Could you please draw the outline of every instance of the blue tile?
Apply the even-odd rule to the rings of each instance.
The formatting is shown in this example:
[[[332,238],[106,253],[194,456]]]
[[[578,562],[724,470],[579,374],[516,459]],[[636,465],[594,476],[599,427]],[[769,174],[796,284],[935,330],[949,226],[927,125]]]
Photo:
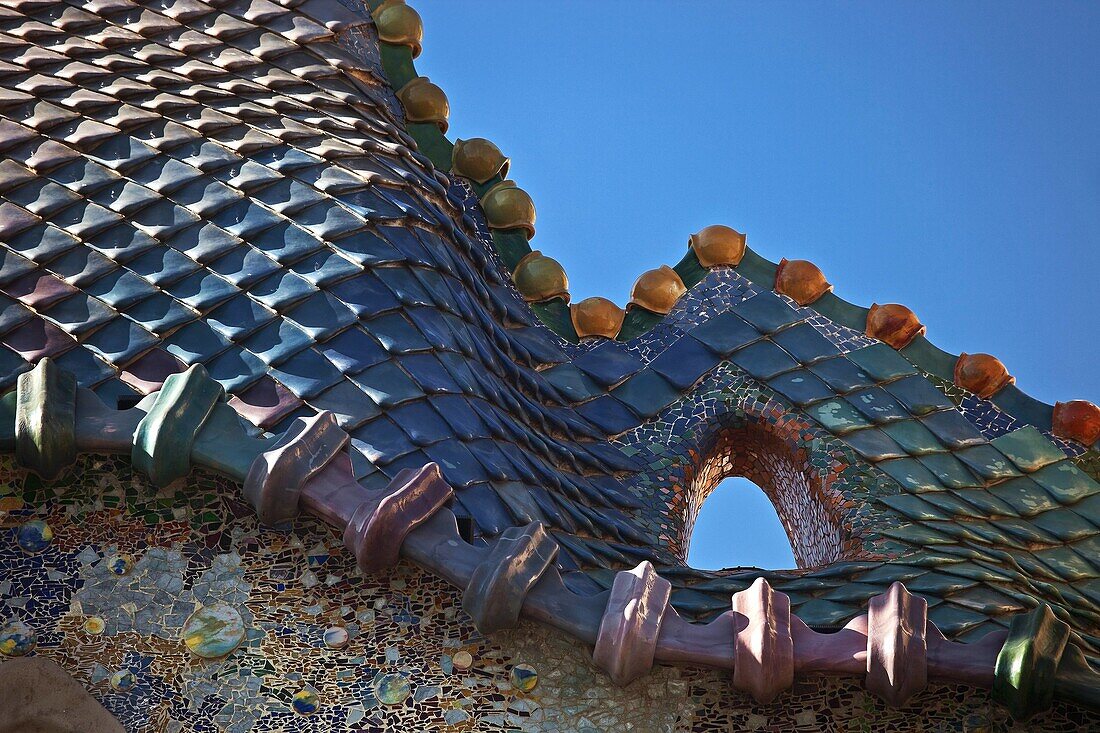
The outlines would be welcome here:
[[[863,387],[869,387],[874,383],[872,378],[843,356],[822,360],[810,366],[810,370],[836,391],[844,393]]]
[[[735,350],[761,338],[761,333],[754,327],[732,312],[725,312],[712,317],[702,324],[691,330],[689,334],[707,346],[718,355],[727,356]]]
[[[115,309],[124,310],[138,302],[155,294],[159,291],[134,274],[121,268],[110,273],[90,284],[85,288],[86,292],[100,299]]]
[[[61,277],[70,284],[76,287],[83,287],[118,268],[117,264],[92,249],[86,248],[74,248],[48,264],[48,269]],[[0,249],[0,283],[11,280],[35,268],[32,264],[12,252]]]
[[[466,447],[463,443],[457,440],[449,440],[436,443],[423,449],[428,456],[439,465],[442,472],[449,482],[456,487],[468,486],[473,483],[486,481],[490,478],[482,465]],[[469,504],[465,505],[470,508]]]
[[[189,258],[174,250],[163,247],[159,249],[154,249],[129,262],[127,267],[157,287],[164,287],[171,283],[178,281],[199,269],[199,265]]]
[[[275,261],[285,265],[300,259],[324,247],[324,243],[309,233],[288,221],[282,221],[265,230],[256,236],[249,239],[249,244],[262,250]]]
[[[910,413],[891,395],[879,387],[874,387],[849,394],[846,399],[852,404],[863,414],[877,424],[882,424],[910,418]]]
[[[357,315],[361,317],[382,313],[399,308],[400,304],[389,289],[374,275],[368,271],[360,275],[344,281],[332,287],[329,291],[338,298]]]
[[[339,425],[346,430],[351,430],[358,427],[365,422],[381,414],[380,408],[361,390],[349,381],[345,379],[317,396],[310,399],[309,404],[319,410],[330,410],[336,415]]]
[[[214,329],[232,341],[239,341],[268,323],[277,315],[243,293],[239,294],[215,308],[206,315],[206,322]]]
[[[157,344],[157,338],[144,328],[125,317],[118,317],[84,339],[84,343],[107,361],[116,364],[125,364]]]
[[[364,265],[379,265],[396,263],[404,260],[404,255],[392,245],[371,231],[360,231],[332,242],[332,246],[355,262]]]
[[[388,417],[399,425],[406,433],[417,447],[424,447],[443,440],[455,439],[449,426],[435,410],[424,400],[417,400],[402,404],[387,411]]]
[[[389,355],[375,339],[359,327],[347,329],[317,346],[319,352],[345,374],[352,374],[389,359]]]
[[[136,321],[142,323],[146,328],[162,337],[173,329],[196,318],[197,314],[169,296],[162,293],[158,293],[130,307],[127,311],[127,315]]]
[[[834,391],[809,371],[802,369],[798,369],[778,376],[768,382],[769,386],[787,398],[796,405],[805,405],[835,396]]]
[[[646,369],[631,377],[610,392],[613,396],[639,415],[646,418],[652,418],[674,401],[680,398],[680,393],[663,378],[651,369]]]
[[[406,353],[416,351],[425,351],[431,348],[415,326],[401,313],[389,313],[374,318],[370,321],[369,330],[390,353]]]
[[[270,366],[276,366],[313,343],[312,339],[301,329],[290,321],[280,319],[265,326],[241,342],[240,344]]]
[[[291,270],[318,287],[326,288],[348,279],[363,271],[360,266],[330,250],[323,250],[310,255],[296,262],[291,266]]]
[[[399,363],[413,378],[427,394],[434,394],[445,393],[460,394],[463,390],[439,360],[431,353],[404,354],[398,358]]]
[[[458,500],[467,510],[474,521],[484,534],[491,536],[497,535],[514,524],[510,514],[502,501],[488,484],[481,483],[469,486],[458,493]]]
[[[165,242],[169,246],[199,263],[207,263],[222,257],[237,248],[245,246],[242,241],[209,222],[203,222],[179,232]]]
[[[226,231],[246,241],[258,235],[264,230],[284,222],[283,218],[262,206],[247,199],[243,199],[225,208],[212,218],[213,222]]]
[[[809,323],[802,323],[774,334],[772,339],[802,364],[809,364],[824,358],[838,355],[840,351],[838,347],[830,341]]]
[[[308,400],[341,381],[344,377],[332,364],[313,349],[308,348],[299,352],[277,366],[271,368],[270,374],[300,398]]]
[[[753,376],[765,380],[769,379],[785,371],[796,368],[799,364],[792,357],[770,340],[762,340],[733,352],[730,360]]]
[[[113,319],[119,317],[116,312],[97,300],[82,293],[78,293],[44,309],[42,313],[57,323],[66,332],[78,336],[99,327]]]
[[[165,291],[180,301],[202,313],[206,312],[240,293],[237,288],[216,274],[206,271],[198,271],[166,287]]]
[[[415,447],[406,434],[391,420],[383,415],[354,430],[353,435],[358,442],[356,447],[372,462],[377,463],[389,462],[400,456],[413,451]]]
[[[574,359],[573,364],[604,386],[611,386],[617,384],[630,375],[638,371],[642,366],[639,360],[626,352],[617,344],[609,342],[595,347],[586,353]]]
[[[296,322],[306,333],[316,340],[322,340],[330,337],[358,320],[356,315],[329,293],[319,292],[287,310],[285,316]]]
[[[207,361],[231,346],[230,342],[222,336],[211,330],[208,325],[200,321],[195,321],[174,332],[165,339],[164,349],[175,356],[187,365]]]
[[[709,372],[718,362],[716,355],[699,341],[689,336],[682,336],[650,363],[649,367],[659,373],[680,390],[685,390],[692,386],[697,380]]]
[[[784,327],[804,319],[800,315],[778,296],[769,291],[764,291],[741,302],[733,307],[735,312],[763,333],[769,334],[777,331]]]
[[[205,364],[210,377],[218,381],[229,394],[238,394],[262,378],[266,372],[266,365],[251,353],[238,347],[232,347]]]
[[[923,416],[920,421],[947,446],[952,449],[957,449],[986,442],[985,438],[974,426],[955,410],[944,410]]]
[[[74,374],[79,385],[85,387],[91,387],[117,374],[116,370],[94,355],[87,348],[78,347],[68,351],[56,358],[56,362],[59,367]]]
[[[279,265],[259,251],[246,246],[241,246],[229,252],[209,264],[209,269],[223,276],[227,280],[239,288],[248,288],[262,279],[281,269]]]
[[[352,381],[377,403],[385,407],[390,407],[411,399],[422,397],[423,393],[410,377],[392,362],[384,362],[351,377]]]
[[[268,307],[278,312],[283,310],[293,304],[302,300],[319,291],[307,281],[291,272],[283,270],[248,288],[251,296]]]

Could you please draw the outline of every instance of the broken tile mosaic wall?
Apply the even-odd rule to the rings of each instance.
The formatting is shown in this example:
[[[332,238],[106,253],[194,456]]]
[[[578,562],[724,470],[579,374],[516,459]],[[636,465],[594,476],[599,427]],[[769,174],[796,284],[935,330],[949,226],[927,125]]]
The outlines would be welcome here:
[[[1025,728],[1012,726],[984,691],[935,685],[904,710],[891,711],[861,689],[858,680],[807,678],[772,705],[761,706],[731,689],[727,676],[713,671],[664,667],[623,689],[592,665],[585,647],[533,623],[485,638],[461,611],[456,589],[405,562],[387,579],[365,579],[333,531],[307,518],[283,530],[262,530],[234,483],[199,470],[159,492],[121,458],[85,454],[56,484],[46,484],[3,459],[0,466],[0,611],[5,627],[16,621],[26,626],[30,653],[58,661],[131,731],[257,731],[404,730],[606,732],[630,730],[682,732],[771,731],[1078,731],[1085,720],[1077,710],[1060,705]],[[218,609],[226,622],[213,635],[187,628],[197,610]],[[215,658],[205,658],[196,637],[209,644],[225,643]]]

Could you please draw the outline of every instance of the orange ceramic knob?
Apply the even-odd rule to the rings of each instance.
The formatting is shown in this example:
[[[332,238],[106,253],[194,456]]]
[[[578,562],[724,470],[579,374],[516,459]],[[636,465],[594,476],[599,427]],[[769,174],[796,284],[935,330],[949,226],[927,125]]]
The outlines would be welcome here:
[[[774,286],[775,291],[791,298],[800,305],[804,306],[814,302],[823,295],[832,290],[832,285],[828,283],[820,269],[811,262],[804,260],[788,260],[784,258],[780,262],[777,269]]]
[[[575,329],[579,337],[598,336],[613,339],[618,335],[625,317],[625,311],[608,299],[600,297],[590,297],[570,306],[571,318]]]
[[[968,354],[964,353],[959,356],[954,369],[954,380],[955,384],[983,398],[989,398],[998,392],[1006,386],[1015,382],[1015,378],[1010,375],[1007,369],[999,359],[987,354]]]
[[[1100,407],[1088,401],[1082,400],[1075,400],[1067,402],[1057,402],[1054,408],[1052,431],[1054,435],[1080,442],[1087,446],[1091,445],[1100,439]]]
[[[702,267],[712,267],[720,265],[736,266],[743,258],[746,248],[746,236],[731,228],[723,225],[710,225],[689,237],[689,248],[693,250]]]
[[[909,308],[899,304],[887,304],[883,305],[873,304],[869,310],[866,321],[866,335],[883,341],[896,349],[902,349],[911,343],[916,337],[925,333],[926,329]]]
[[[666,264],[656,269],[645,272],[638,278],[632,289],[630,305],[641,307],[658,314],[666,314],[672,309],[679,298],[686,292],[686,288],[678,273]]]

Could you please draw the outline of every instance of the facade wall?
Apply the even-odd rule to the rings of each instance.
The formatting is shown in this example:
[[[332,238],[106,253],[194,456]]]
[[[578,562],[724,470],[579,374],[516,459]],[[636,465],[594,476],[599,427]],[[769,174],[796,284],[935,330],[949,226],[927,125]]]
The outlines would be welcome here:
[[[959,730],[1074,731],[1100,722],[1062,704],[1029,725],[1011,727],[983,690],[933,685],[903,710],[889,710],[863,689],[859,679],[805,678],[771,704],[762,707],[731,688],[728,675],[712,670],[665,667],[622,689],[590,663],[588,648],[558,633],[530,623],[485,639],[460,608],[460,593],[441,580],[403,561],[388,577],[364,579],[336,533],[308,517],[281,531],[260,528],[235,483],[201,470],[159,491],[131,469],[128,458],[84,454],[57,482],[48,483],[15,467],[9,455],[0,460],[0,617],[25,624],[34,634],[34,653],[57,661],[131,731],[330,731],[334,730],[577,731],[952,731]],[[194,655],[181,637],[185,621],[199,607],[221,605],[239,612],[246,639],[224,658],[208,660]],[[46,522],[50,533],[28,532],[35,522]],[[348,641],[343,647],[333,627],[346,629]]]

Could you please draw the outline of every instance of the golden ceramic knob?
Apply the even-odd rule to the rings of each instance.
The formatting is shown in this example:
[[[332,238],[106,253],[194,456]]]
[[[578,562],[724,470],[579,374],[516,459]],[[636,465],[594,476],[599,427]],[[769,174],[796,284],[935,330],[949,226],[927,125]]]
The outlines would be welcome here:
[[[571,319],[578,336],[582,338],[596,336],[613,339],[618,335],[625,317],[625,311],[610,300],[600,297],[590,297],[570,306]]]
[[[502,177],[507,177],[510,162],[495,144],[485,138],[473,138],[468,140],[457,139],[455,143],[452,156],[452,172],[456,174],[470,179],[478,183],[483,184],[498,174]]]
[[[449,103],[445,94],[441,88],[430,82],[427,77],[418,77],[411,80],[396,93],[405,110],[407,122],[435,123],[443,134],[448,128]],[[391,10],[397,8],[405,6],[394,6]]]
[[[811,262],[804,260],[788,260],[784,258],[780,262],[776,272],[774,290],[793,299],[797,303],[802,306],[812,303],[828,292],[832,291],[832,286],[825,278],[821,270]]]
[[[672,309],[679,298],[686,292],[686,288],[678,273],[666,264],[656,269],[645,272],[636,281],[631,292],[630,306],[639,306],[654,313],[666,314]]]
[[[954,369],[954,383],[982,398],[989,398],[998,392],[1006,386],[1015,382],[1015,378],[1010,375],[1007,369],[999,359],[987,354],[968,354],[964,353],[959,356]]]
[[[528,240],[535,235],[534,225],[536,217],[535,207],[529,194],[517,187],[514,181],[506,180],[498,183],[489,189],[481,199],[481,204],[490,228],[499,229],[522,228],[526,230]]]
[[[883,305],[873,304],[869,310],[866,321],[866,335],[880,340],[899,350],[909,345],[916,337],[925,333],[926,329],[919,321],[914,313],[907,307],[897,304],[889,304]]]
[[[545,256],[538,250],[534,250],[523,257],[517,264],[513,272],[513,280],[522,297],[529,302],[540,302],[556,297],[564,297],[568,300],[568,279],[562,266],[555,260]]]
[[[384,42],[396,45],[405,45],[411,48],[413,58],[419,57],[422,49],[423,29],[422,19],[417,11],[400,1],[388,0],[374,11],[374,19],[379,39]]]
[[[712,267],[720,265],[737,266],[745,255],[746,245],[746,236],[729,227],[722,225],[710,225],[689,237],[689,248],[693,250],[698,260],[703,267]]]
[[[1088,401],[1082,400],[1075,400],[1067,402],[1059,402],[1054,405],[1052,431],[1056,436],[1077,441],[1087,446],[1091,445],[1100,439],[1100,407]]]

